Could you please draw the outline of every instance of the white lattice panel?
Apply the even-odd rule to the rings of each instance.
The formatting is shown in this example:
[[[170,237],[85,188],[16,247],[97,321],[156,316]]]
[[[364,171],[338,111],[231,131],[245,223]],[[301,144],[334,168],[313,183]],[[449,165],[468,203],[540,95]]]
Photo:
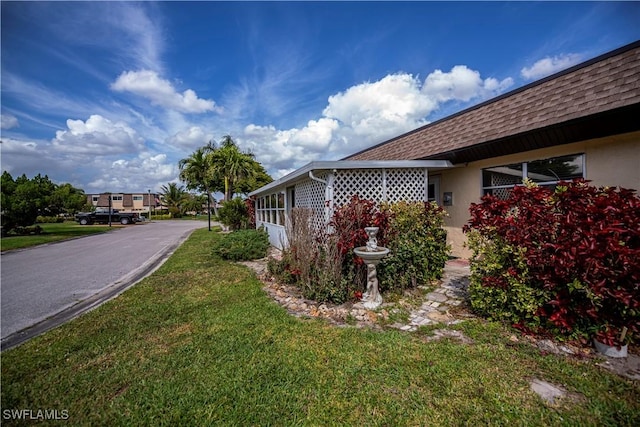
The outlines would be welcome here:
[[[314,214],[313,217],[314,225],[318,230],[323,228],[325,225],[325,185],[320,182],[309,179],[305,179],[305,180],[295,185],[295,206],[311,208]],[[326,179],[326,174],[316,174],[317,178],[322,179]]]
[[[384,171],[380,169],[375,170],[363,169],[357,169],[355,170],[341,170],[336,173],[334,184],[334,203],[336,207],[342,206],[348,203],[353,195],[358,195],[360,198],[369,200],[380,201],[385,199],[383,184]]]
[[[395,202],[403,200],[408,201],[421,201],[426,199],[426,178],[427,170],[415,168],[413,169],[367,169],[339,170],[334,173],[333,190],[333,205],[337,208],[348,203],[354,194],[361,198],[378,202],[388,201]],[[314,180],[306,179],[295,185],[295,206],[312,208],[314,215],[314,225],[318,230],[323,229],[326,224],[325,211],[326,206],[325,199],[325,184]],[[327,180],[329,172],[315,174],[317,178]]]
[[[420,201],[425,200],[426,190],[426,169],[361,169],[359,170],[341,170],[336,173],[334,188],[334,198],[336,206],[341,206],[349,202],[352,196],[356,194],[362,198],[379,202],[385,201],[394,202],[405,200],[409,201],[413,200]]]
[[[386,186],[387,192],[386,197],[386,201],[390,202],[407,201],[421,201],[425,200],[426,190],[426,177],[427,171],[424,169],[390,169],[386,171]]]
[[[519,184],[523,181],[521,176],[516,176],[502,173],[492,172],[491,175],[491,186],[515,185]]]

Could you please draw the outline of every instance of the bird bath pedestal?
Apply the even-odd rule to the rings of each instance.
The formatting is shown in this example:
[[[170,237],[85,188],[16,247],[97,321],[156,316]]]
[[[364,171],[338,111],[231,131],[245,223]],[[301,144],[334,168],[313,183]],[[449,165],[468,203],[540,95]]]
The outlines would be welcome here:
[[[354,249],[355,255],[361,258],[367,266],[367,288],[362,298],[363,306],[368,309],[374,309],[382,304],[382,298],[379,292],[376,266],[381,260],[384,257],[390,252],[388,248],[378,247],[376,237],[378,231],[378,227],[366,227],[365,231],[369,237],[369,240],[365,246],[358,247]]]

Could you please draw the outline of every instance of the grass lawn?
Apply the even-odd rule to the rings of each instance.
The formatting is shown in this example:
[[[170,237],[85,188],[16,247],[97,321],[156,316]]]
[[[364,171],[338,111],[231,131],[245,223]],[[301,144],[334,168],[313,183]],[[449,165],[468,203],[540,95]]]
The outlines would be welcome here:
[[[596,367],[593,360],[576,360],[542,353],[523,341],[514,344],[507,339],[511,333],[500,325],[473,319],[454,326],[476,342],[468,345],[451,340],[425,342],[424,333],[372,330],[331,326],[320,320],[302,320],[291,316],[266,296],[254,274],[248,268],[211,258],[207,249],[220,234],[198,230],[160,269],[116,299],[75,320],[2,355],[1,409],[66,410],[73,425],[368,425],[543,425],[640,425],[640,387]],[[582,397],[549,407],[529,388],[532,377],[559,384]]]
[[[52,242],[74,238],[91,234],[101,233],[110,230],[109,226],[101,225],[92,225],[82,226],[75,222],[66,222],[62,223],[38,224],[44,231],[41,235],[19,236],[10,236],[1,238],[1,249],[2,251],[29,247]]]

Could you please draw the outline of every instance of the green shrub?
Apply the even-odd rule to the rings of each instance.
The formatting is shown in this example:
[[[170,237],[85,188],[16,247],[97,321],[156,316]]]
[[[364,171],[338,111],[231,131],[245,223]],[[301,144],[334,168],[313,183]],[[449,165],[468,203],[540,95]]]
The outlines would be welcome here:
[[[515,248],[498,237],[490,239],[475,230],[468,232],[468,245],[474,254],[482,254],[482,261],[475,257],[471,265],[471,272],[469,292],[471,306],[475,312],[487,318],[514,323],[523,322],[530,326],[536,326],[540,324],[540,320],[536,313],[538,309],[549,296],[542,290],[529,286],[530,278],[523,248]]]
[[[239,230],[223,235],[221,239],[216,242],[213,248],[213,254],[226,260],[237,261],[251,260],[263,258],[267,256],[267,251],[270,245],[267,232],[262,229],[258,230]]]
[[[172,219],[172,218],[170,214],[152,214],[150,220],[168,220]]]
[[[38,225],[33,226],[23,227],[21,226],[15,227],[12,231],[13,234],[21,236],[35,235],[39,235],[43,233],[43,229]]]
[[[337,209],[331,221],[332,233],[327,235],[315,233],[310,225],[312,221],[312,210],[301,208],[293,208],[286,229],[289,246],[283,253],[283,258],[279,265],[273,264],[272,274],[284,282],[297,284],[307,298],[325,302],[344,303],[366,287],[366,267],[360,258],[354,255],[353,248],[366,245],[368,238],[363,228],[367,226],[379,227],[377,238],[379,246],[387,246],[392,253],[382,261],[378,269],[381,290],[400,290],[424,284],[441,277],[448,254],[445,231],[443,227],[445,212],[435,204],[420,202],[411,203],[405,202],[380,206],[373,202],[354,196],[349,203]]]
[[[402,290],[427,284],[432,281],[441,277],[449,254],[449,248],[446,242],[446,232],[443,227],[446,212],[435,203],[413,202],[400,202],[383,206],[383,210],[389,211],[389,230],[387,234],[387,246],[390,250],[390,254],[381,261],[379,270],[380,286],[381,290]]]
[[[221,223],[233,230],[248,229],[249,219],[249,214],[247,206],[243,200],[239,198],[236,198],[229,201],[224,202],[218,212],[218,217]]]
[[[65,219],[63,217],[55,216],[38,216],[36,219],[36,223],[60,223],[64,222]]]

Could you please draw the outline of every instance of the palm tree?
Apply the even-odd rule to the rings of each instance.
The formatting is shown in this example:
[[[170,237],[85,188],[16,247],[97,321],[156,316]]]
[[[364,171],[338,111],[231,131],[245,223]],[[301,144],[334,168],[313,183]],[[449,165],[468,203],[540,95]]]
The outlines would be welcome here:
[[[183,203],[183,207],[186,212],[191,211],[197,214],[203,211],[203,207],[206,203],[206,195],[202,194],[194,194],[188,193],[187,200]]]
[[[233,196],[235,183],[239,180],[247,177],[254,173],[255,168],[254,166],[255,162],[253,154],[242,152],[230,136],[228,135],[223,138],[219,148],[211,152],[211,164],[216,175],[224,180],[224,195],[225,201],[231,200]]]
[[[211,162],[211,153],[215,150],[215,146],[210,142],[207,146],[199,148],[189,157],[185,159],[181,159],[178,164],[180,171],[180,179],[187,183],[187,189],[200,191],[204,191],[207,197],[208,225],[209,231],[211,231],[211,207],[212,197],[210,192],[211,188],[211,183],[213,179],[213,170]]]
[[[168,186],[163,185],[161,198],[162,202],[168,209],[171,215],[177,217],[181,216],[183,212],[184,205],[188,197],[188,193],[185,191],[183,186],[179,186],[175,183],[169,183]]]

